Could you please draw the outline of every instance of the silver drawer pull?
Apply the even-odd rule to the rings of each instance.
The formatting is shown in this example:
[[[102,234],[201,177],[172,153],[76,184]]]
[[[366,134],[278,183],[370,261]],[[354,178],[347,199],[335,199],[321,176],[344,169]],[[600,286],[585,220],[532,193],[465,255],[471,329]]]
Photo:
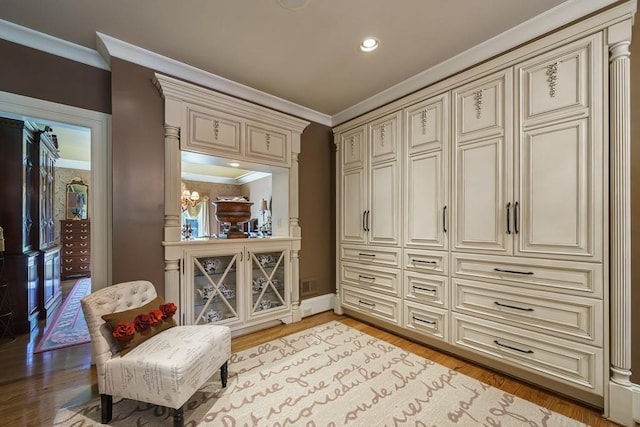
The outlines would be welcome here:
[[[412,285],[412,288],[418,290],[426,291],[427,292],[431,292],[435,294],[437,293],[437,290],[432,288],[427,288],[414,285]]]
[[[413,317],[412,315],[412,320],[415,321],[425,323],[431,325],[436,325],[436,322],[434,321],[423,319],[419,318],[414,315]]]
[[[371,257],[375,257],[376,255],[374,254],[361,253],[357,254],[360,256]]]
[[[524,311],[532,312],[535,310],[532,308],[525,308],[509,305],[500,303],[496,301],[494,301],[494,304],[500,306],[500,307],[504,307],[512,309]]]
[[[375,304],[373,303],[368,302],[360,300],[358,300],[359,305],[365,305],[372,308],[375,308]]]
[[[525,272],[512,270],[508,270],[496,268],[494,268],[494,271],[499,272],[515,274],[528,275],[532,275],[535,273],[533,272]]]
[[[437,261],[431,261],[415,259],[412,259],[412,263],[418,263],[423,264],[436,265],[437,263]]]
[[[375,281],[375,277],[361,275],[357,276],[362,280],[363,279],[368,280]]]
[[[494,339],[494,343],[499,346],[509,349],[517,351],[523,353],[528,354],[532,354],[535,353],[531,350],[523,350],[515,347],[500,343],[499,341],[495,340]]]

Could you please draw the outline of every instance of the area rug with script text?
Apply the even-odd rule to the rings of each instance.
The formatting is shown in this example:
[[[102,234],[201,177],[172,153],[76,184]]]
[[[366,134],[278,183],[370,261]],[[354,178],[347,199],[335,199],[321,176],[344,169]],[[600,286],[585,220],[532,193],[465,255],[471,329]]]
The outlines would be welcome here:
[[[327,323],[232,355],[229,367],[229,381],[226,389],[222,389],[217,374],[184,405],[185,425],[190,426],[445,426],[583,426],[579,422],[512,395],[363,333],[336,321]],[[114,403],[111,426],[172,425],[171,412],[165,408],[124,399]],[[100,407],[98,398],[81,406],[60,409],[55,417],[54,426],[86,426],[100,425]]]
[[[77,281],[67,296],[53,319],[47,327],[42,337],[33,352],[38,353],[90,342],[90,336],[86,322],[81,309],[81,299],[91,293],[91,279],[87,278],[82,278]]]

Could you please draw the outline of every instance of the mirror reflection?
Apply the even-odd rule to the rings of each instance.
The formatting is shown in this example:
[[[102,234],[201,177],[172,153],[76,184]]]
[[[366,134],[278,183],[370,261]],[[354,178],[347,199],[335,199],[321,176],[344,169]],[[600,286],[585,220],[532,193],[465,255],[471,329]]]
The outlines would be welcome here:
[[[75,177],[71,182],[66,185],[66,218],[78,220],[83,219],[88,219],[88,185],[84,183],[82,179]]]

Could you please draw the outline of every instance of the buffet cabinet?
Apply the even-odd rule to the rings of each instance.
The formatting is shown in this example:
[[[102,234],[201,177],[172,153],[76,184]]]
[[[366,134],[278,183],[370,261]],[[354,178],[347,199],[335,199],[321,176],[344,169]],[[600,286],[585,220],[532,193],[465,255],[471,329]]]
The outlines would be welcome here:
[[[605,143],[606,71],[603,55],[607,50],[601,31],[587,36],[529,51],[526,46],[512,55],[520,60],[500,66],[500,58],[473,69],[335,128],[338,183],[338,297],[343,310],[442,348],[602,407],[605,393],[608,280],[605,272],[607,176],[609,152]]]
[[[290,245],[288,241],[282,242],[260,241],[256,239],[247,242],[215,245],[200,249],[190,247],[185,250],[184,265],[185,286],[181,295],[183,324],[222,324],[230,326],[233,330],[263,323],[272,320],[291,321],[291,282]]]
[[[62,258],[61,275],[63,280],[80,277],[91,277],[91,249],[90,220],[61,220],[61,233]]]

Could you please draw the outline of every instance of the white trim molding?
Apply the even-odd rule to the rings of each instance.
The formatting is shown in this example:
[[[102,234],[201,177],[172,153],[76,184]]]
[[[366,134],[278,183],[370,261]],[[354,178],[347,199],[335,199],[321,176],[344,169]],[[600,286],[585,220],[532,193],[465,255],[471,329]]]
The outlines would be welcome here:
[[[91,220],[91,257],[92,289],[96,290],[111,285],[111,233],[112,213],[111,146],[111,115],[61,104],[0,91],[0,111],[4,114],[20,120],[39,119],[50,122],[89,128],[91,132],[91,196],[89,200],[89,216]]]
[[[334,294],[332,293],[306,299],[301,301],[300,305],[300,309],[302,317],[306,317],[317,314],[322,312],[329,311],[334,309]]]
[[[38,50],[88,65],[94,67],[106,70],[110,70],[109,66],[98,52],[92,49],[57,38],[13,23],[5,20],[0,20],[0,39],[3,39]]]
[[[290,114],[328,126],[332,124],[331,116],[327,115],[267,93],[233,81],[170,58],[117,39],[99,32],[97,34],[98,50],[109,64],[113,56],[157,71],[174,76],[199,85],[286,113]]]

